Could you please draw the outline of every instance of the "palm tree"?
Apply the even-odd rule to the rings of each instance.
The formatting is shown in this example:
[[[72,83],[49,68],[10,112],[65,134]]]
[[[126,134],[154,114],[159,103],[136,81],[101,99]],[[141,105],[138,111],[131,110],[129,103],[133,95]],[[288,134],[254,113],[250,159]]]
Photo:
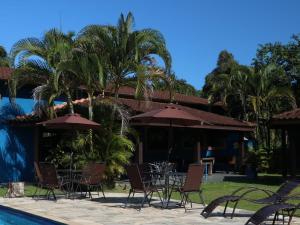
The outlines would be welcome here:
[[[49,109],[48,114],[49,117],[53,117],[55,113],[53,109],[55,99],[63,94],[67,95],[67,102],[71,113],[74,113],[71,95],[74,80],[70,78],[70,74],[64,71],[58,69],[59,64],[70,58],[74,44],[73,33],[65,34],[56,29],[52,29],[45,33],[42,39],[34,38],[26,38],[21,40],[14,44],[11,50],[11,55],[16,64],[16,70],[13,79],[17,83],[16,87],[29,83],[37,85],[34,91],[33,95],[38,104],[38,108],[45,107]]]
[[[267,147],[269,140],[268,136],[267,123],[275,113],[281,112],[283,108],[286,109],[286,107],[291,108],[295,106],[295,99],[291,90],[288,79],[283,69],[279,68],[273,64],[267,66],[254,73],[249,78],[248,87],[249,85],[249,98],[253,112],[254,112],[257,125],[257,133],[261,140],[265,140],[264,147]]]
[[[6,51],[4,47],[2,46],[0,46],[0,67],[9,67],[10,63],[9,64],[9,59]]]
[[[159,31],[151,29],[133,30],[134,18],[131,12],[126,16],[126,19],[122,13],[116,26],[90,25],[82,29],[79,36],[79,39],[87,39],[91,40],[94,46],[92,50],[98,55],[106,59],[105,64],[107,68],[107,76],[110,83],[113,86],[116,98],[118,98],[118,92],[120,87],[126,85],[134,78],[137,83],[136,87],[143,89],[147,88],[147,82],[153,75],[157,76],[156,71],[152,72],[154,61],[152,55],[156,55],[162,58],[165,64],[165,69],[164,74],[169,74],[171,66],[171,57],[166,47],[166,44],[162,34]],[[148,73],[140,73],[140,71],[146,71],[147,69]],[[144,91],[137,90],[137,94]]]
[[[88,97],[88,103],[89,119],[93,121],[93,100],[95,92],[103,92],[106,86],[106,78],[103,72],[103,68],[102,63],[99,57],[95,53],[89,54],[84,53],[75,55],[72,59],[66,61],[59,64],[58,70],[71,72],[74,76],[79,85],[82,85],[87,93]]]

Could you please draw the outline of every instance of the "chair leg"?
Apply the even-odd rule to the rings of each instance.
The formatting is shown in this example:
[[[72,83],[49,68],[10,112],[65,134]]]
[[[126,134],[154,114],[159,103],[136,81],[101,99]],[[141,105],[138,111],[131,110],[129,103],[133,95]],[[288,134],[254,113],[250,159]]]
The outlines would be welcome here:
[[[129,192],[125,205],[126,208],[128,203],[129,202],[130,196],[132,192],[132,189],[130,189]],[[134,196],[134,193],[133,194]]]
[[[183,193],[185,200],[183,204],[185,211],[186,213],[187,210],[186,205],[188,201],[188,197],[186,193]]]
[[[144,197],[141,203],[141,206],[139,210],[141,210],[143,208],[145,200],[147,199],[147,194],[148,193],[144,192]]]
[[[184,198],[185,198],[183,193],[181,192],[180,191],[181,201],[179,204],[182,206],[184,203]]]
[[[273,219],[272,224],[273,225],[275,224],[276,219],[278,219],[278,212],[276,212]],[[284,224],[284,221],[283,222]]]
[[[160,200],[160,201],[162,205],[163,208],[163,202],[160,194],[158,189],[156,189],[156,191]]]
[[[234,217],[235,211],[237,207],[239,201],[236,201],[234,205],[233,210],[231,215],[231,219]]]
[[[203,206],[206,206],[205,201],[202,190],[199,191],[199,196]]]
[[[171,190],[168,197],[166,206],[167,208],[170,202],[170,199],[173,192],[173,189],[171,189]]]
[[[51,189],[51,192],[55,201],[57,200],[54,190],[55,189]]]
[[[152,199],[153,194],[153,190],[150,194],[150,198],[148,198],[149,205],[150,207],[150,203]]]
[[[38,186],[37,186],[34,193],[32,197],[34,199],[36,195],[38,190]]]
[[[106,197],[104,193],[103,185],[101,183],[100,186],[104,199],[106,199]]]
[[[226,202],[223,213],[223,217],[226,217],[226,212],[229,202],[230,201],[226,201]]]

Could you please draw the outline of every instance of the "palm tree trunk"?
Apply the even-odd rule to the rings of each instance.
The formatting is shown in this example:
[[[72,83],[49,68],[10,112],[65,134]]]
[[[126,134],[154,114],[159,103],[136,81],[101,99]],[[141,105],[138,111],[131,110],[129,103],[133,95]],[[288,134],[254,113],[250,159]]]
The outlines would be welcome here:
[[[93,101],[92,103],[93,99],[93,92],[88,92],[88,108],[89,116],[89,120],[93,120]],[[93,132],[91,128],[89,131],[90,150],[90,153],[93,153]]]
[[[89,116],[89,120],[93,120],[93,92],[89,92],[88,95],[88,108]]]
[[[69,109],[69,113],[74,114],[74,108],[71,95],[69,88],[68,87],[66,91],[67,99],[67,104]]]

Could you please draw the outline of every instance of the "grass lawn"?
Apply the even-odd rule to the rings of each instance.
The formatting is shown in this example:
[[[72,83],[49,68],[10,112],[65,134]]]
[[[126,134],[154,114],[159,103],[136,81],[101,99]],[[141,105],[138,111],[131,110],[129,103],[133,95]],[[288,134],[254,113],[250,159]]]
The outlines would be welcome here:
[[[207,204],[214,199],[220,196],[230,194],[237,189],[241,187],[245,187],[254,186],[258,188],[267,189],[275,192],[283,181],[280,175],[274,175],[260,174],[258,179],[252,181],[245,179],[239,179],[220,182],[204,182],[202,186],[204,197]],[[263,206],[261,205],[255,204],[244,201],[241,201],[238,208],[255,211]],[[26,183],[25,188],[25,196],[32,196],[35,191],[35,186]],[[105,192],[122,192],[128,193],[128,186],[126,190],[121,186],[117,185],[114,189],[110,189],[106,188]],[[265,197],[266,195],[260,192],[256,192],[248,196],[255,199],[262,197]],[[196,194],[191,194],[191,199],[195,202],[200,202],[199,196]],[[6,192],[6,188],[2,187],[0,190],[0,196],[4,196]],[[173,199],[179,199],[179,194],[175,192],[172,196]],[[299,193],[300,189],[299,187],[295,192]],[[61,194],[61,192],[56,190],[57,194]]]

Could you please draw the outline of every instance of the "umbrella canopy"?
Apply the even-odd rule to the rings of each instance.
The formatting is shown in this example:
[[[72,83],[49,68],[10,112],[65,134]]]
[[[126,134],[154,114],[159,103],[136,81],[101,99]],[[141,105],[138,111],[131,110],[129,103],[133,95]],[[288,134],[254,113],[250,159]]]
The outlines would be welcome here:
[[[153,123],[176,124],[186,126],[198,125],[206,122],[204,121],[181,108],[177,107],[174,105],[170,104],[170,105],[164,107],[160,109],[153,110],[145,113],[134,116],[130,118],[133,122],[134,121],[149,123]]]
[[[67,114],[67,115],[60,117],[55,118],[55,119],[49,120],[42,122],[36,124],[41,125],[42,125],[50,129],[95,129],[100,128],[100,124],[97,123],[82,117],[78,114]]]

